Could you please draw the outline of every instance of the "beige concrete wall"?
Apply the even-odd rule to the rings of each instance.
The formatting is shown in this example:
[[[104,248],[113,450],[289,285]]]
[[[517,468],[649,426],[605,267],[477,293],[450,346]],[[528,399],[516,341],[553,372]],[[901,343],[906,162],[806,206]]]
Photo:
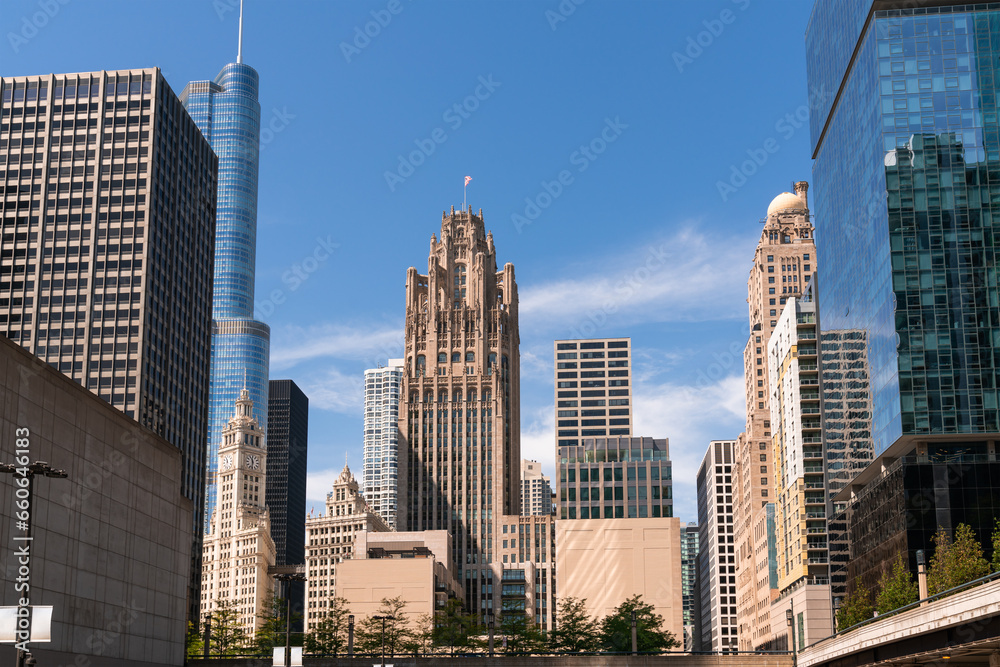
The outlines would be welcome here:
[[[681,641],[683,637],[681,562],[680,551],[680,522],[678,518],[560,520],[556,522],[558,598],[574,597],[586,599],[589,613],[599,619],[610,613],[627,598],[637,594],[663,616],[665,628]]]
[[[338,564],[338,575],[336,581],[336,596],[346,598],[351,613],[359,617],[366,617],[378,613],[382,599],[400,596],[407,602],[404,612],[414,621],[422,614],[432,614],[434,609],[434,578],[436,561],[431,558],[387,558],[383,559],[364,559],[348,560]]]
[[[32,537],[30,604],[53,605],[52,643],[32,645],[40,665],[182,665],[192,544],[192,503],[181,495],[182,467],[180,450],[0,335],[0,462],[15,463],[16,429],[28,428],[29,461],[45,461],[68,472],[68,479],[35,478]],[[15,526],[15,488],[11,474],[0,474],[0,555],[4,569],[0,605],[17,605],[13,581],[17,576],[18,560],[12,557],[15,536],[24,534]],[[14,665],[12,646],[0,645],[0,665]]]
[[[795,617],[795,627],[796,645],[805,647],[831,636],[834,632],[831,592],[829,585],[799,585],[793,592],[772,603],[770,615],[771,623],[771,633],[773,637],[790,636],[787,624],[786,610],[792,609]],[[802,627],[804,638],[800,639],[799,615],[802,615]]]

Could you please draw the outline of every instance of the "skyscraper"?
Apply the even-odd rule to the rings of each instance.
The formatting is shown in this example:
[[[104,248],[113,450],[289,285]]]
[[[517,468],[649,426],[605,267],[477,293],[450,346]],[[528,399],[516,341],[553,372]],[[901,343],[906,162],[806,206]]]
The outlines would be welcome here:
[[[734,652],[738,650],[737,598],[733,511],[735,454],[736,441],[711,441],[696,477],[698,504],[699,545],[697,578],[700,598],[699,651]]]
[[[157,68],[72,74],[0,78],[4,161],[0,163],[0,176],[8,185],[0,196],[3,252],[0,267],[0,331],[180,449],[184,457],[183,494],[193,502],[193,522],[200,527],[204,497],[204,467],[210,345],[210,276],[213,258],[217,160]],[[191,616],[196,618],[200,577],[196,566],[191,575]],[[191,549],[197,564],[201,550],[200,530]]]
[[[402,530],[449,530],[453,536],[454,561],[466,590],[466,607],[484,614],[495,608],[492,590],[499,587],[499,566],[495,548],[502,516],[520,514],[519,369],[518,296],[512,263],[498,271],[492,233],[485,232],[482,214],[474,215],[470,210],[442,214],[440,241],[432,234],[427,275],[409,268],[406,281],[405,363],[399,415],[399,493],[397,524]]]
[[[363,455],[362,490],[372,509],[382,517],[391,528],[396,527],[399,474],[399,409],[404,359],[390,359],[385,367],[365,370],[364,446]]]
[[[235,402],[235,412],[223,429],[219,453],[219,474],[217,478],[219,503],[210,520],[210,531],[205,535],[202,560],[204,584],[201,595],[201,619],[218,610],[234,611],[237,625],[251,637],[263,623],[262,614],[274,589],[274,579],[267,569],[275,564],[275,546],[271,536],[269,511],[265,504],[267,481],[267,442],[255,417],[249,392],[244,388]]]
[[[267,471],[266,502],[270,515],[271,534],[276,550],[276,565],[297,565],[305,562],[305,518],[308,428],[308,398],[292,380],[270,380],[269,385],[267,448]],[[296,584],[291,586],[290,596],[293,609],[301,609],[303,603],[302,586]]]
[[[700,621],[697,610],[700,605],[700,599],[697,587],[697,569],[699,549],[699,527],[696,523],[681,524],[681,576],[684,632],[683,645],[684,650],[689,651],[698,650],[696,643],[700,635],[698,628]]]
[[[540,464],[536,461],[526,459],[521,461],[522,507],[522,514],[526,516],[531,515],[549,515],[553,514],[552,491],[550,479],[542,473]]]
[[[737,440],[736,451],[734,514],[736,536],[740,650],[766,649],[771,641],[770,604],[777,593],[777,566],[768,555],[774,553],[775,537],[773,526],[773,485],[772,434],[769,401],[767,344],[787,299],[801,294],[815,266],[815,247],[807,200],[808,183],[794,183],[795,193],[780,193],[769,205],[748,281],[748,295],[750,336],[744,351],[744,366],[747,421],[746,430]]]
[[[205,529],[215,505],[215,479],[219,438],[233,402],[244,387],[249,390],[261,429],[266,433],[268,428],[268,408],[269,326],[254,319],[256,231],[260,129],[259,81],[256,70],[242,62],[242,14],[237,62],[225,65],[214,81],[191,81],[180,94],[181,101],[218,157],[218,185],[212,311],[212,350],[208,424],[205,435],[208,441]]]
[[[559,340],[554,342],[555,364],[557,446],[578,446],[583,437],[632,436],[632,416],[630,376],[631,338],[607,339]]]
[[[1000,220],[992,210],[1000,188],[994,177],[1000,161],[1000,138],[994,65],[1000,53],[1000,13],[994,5],[927,0],[905,3],[880,0],[815,3],[805,38],[809,88],[829,93],[810,119],[817,219],[822,220],[818,292],[822,331],[852,332],[863,345],[870,381],[871,435],[875,460],[839,493],[838,500],[847,500],[851,550],[849,584],[859,575],[864,586],[873,587],[887,562],[902,554],[915,570],[915,550],[931,547],[930,538],[939,525],[950,531],[960,522],[969,523],[987,545],[992,518],[1000,509],[1000,489],[987,479],[1000,471],[994,455],[1000,427],[998,392],[1000,324],[996,311],[1000,281],[996,240]]]

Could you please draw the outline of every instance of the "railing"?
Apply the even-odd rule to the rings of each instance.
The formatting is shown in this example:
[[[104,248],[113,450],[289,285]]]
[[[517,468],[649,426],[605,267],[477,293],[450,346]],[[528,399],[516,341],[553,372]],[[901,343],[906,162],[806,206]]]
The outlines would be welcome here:
[[[807,512],[806,515],[807,518],[824,518],[826,517],[825,512]]]
[[[816,436],[806,436],[801,439],[804,444],[818,444],[822,443],[822,437]]]
[[[828,549],[828,542],[807,542],[807,550],[820,549],[824,549],[822,550]]]
[[[799,363],[798,367],[800,371],[813,371],[818,370],[818,365],[815,363]]]

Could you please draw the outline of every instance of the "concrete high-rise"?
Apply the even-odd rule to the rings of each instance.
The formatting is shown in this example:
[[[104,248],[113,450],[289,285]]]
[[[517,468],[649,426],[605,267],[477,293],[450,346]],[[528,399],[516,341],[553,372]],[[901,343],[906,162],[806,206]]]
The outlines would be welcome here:
[[[0,176],[8,184],[0,195],[3,256],[0,263],[0,332],[179,448],[183,454],[183,494],[193,502],[192,521],[201,526],[204,497],[204,469],[211,325],[210,303],[213,260],[217,159],[157,68],[70,74],[0,78],[4,162],[0,164]],[[196,565],[191,575],[191,618],[196,618],[200,577]],[[190,552],[200,562],[200,529]]]
[[[631,368],[631,338],[603,339],[558,340],[554,342],[555,367],[557,446],[579,446],[582,438],[595,437],[632,436]]]
[[[771,640],[770,604],[777,591],[777,573],[773,559],[775,540],[773,520],[773,485],[772,434],[769,401],[767,343],[788,298],[801,294],[811,273],[815,270],[815,244],[807,200],[808,183],[800,182],[794,184],[795,193],[780,193],[769,205],[748,281],[749,326],[750,334],[744,353],[744,365],[746,408],[746,431],[737,439],[736,452],[734,512],[737,554],[737,588],[740,650],[767,649]]]
[[[522,507],[522,515],[551,515],[553,511],[553,494],[550,479],[542,473],[540,464],[536,461],[526,459],[521,461]]]
[[[396,528],[399,474],[399,416],[400,392],[403,379],[404,359],[389,359],[386,366],[365,371],[364,430],[363,465],[361,489],[372,509],[382,517],[391,528]]]
[[[1000,488],[984,480],[1000,474],[996,453],[1000,422],[997,296],[1000,291],[996,237],[1000,223],[992,208],[1000,189],[992,175],[1000,164],[1000,131],[993,65],[1000,53],[996,27],[1000,12],[994,5],[927,0],[904,3],[879,0],[815,3],[805,38],[809,89],[826,93],[810,115],[817,219],[822,220],[818,288],[822,332],[853,332],[870,380],[872,463],[843,488],[835,501],[846,501],[851,547],[849,583],[872,588],[887,564],[902,554],[915,571],[915,550],[932,548],[931,539],[939,525],[950,531],[961,522],[969,523],[989,551],[992,518],[1000,509]]]
[[[700,614],[698,648],[703,651],[734,652],[738,650],[737,597],[733,510],[735,455],[736,441],[711,441],[697,474],[698,522],[699,528],[698,585],[700,600]]]
[[[810,284],[801,297],[789,298],[767,346],[773,447],[776,556],[778,594],[771,606],[772,632],[776,647],[787,647],[786,612],[791,610],[795,617],[797,642],[801,648],[833,634],[827,515],[828,499],[821,417],[820,369],[818,362],[816,309]]]
[[[218,185],[212,308],[212,351],[208,425],[205,434],[208,440],[205,529],[215,505],[215,477],[220,435],[234,401],[244,387],[248,389],[262,430],[268,433],[268,410],[269,326],[254,319],[255,267],[260,129],[259,78],[256,70],[242,62],[242,20],[241,16],[238,62],[225,65],[213,81],[192,81],[184,89],[179,98],[218,157]]]
[[[454,562],[465,588],[467,608],[485,615],[495,608],[492,590],[499,585],[500,569],[496,550],[503,515],[520,515],[520,462],[518,297],[513,265],[509,263],[498,271],[492,233],[486,233],[481,212],[477,216],[470,210],[442,214],[440,241],[432,234],[427,275],[410,268],[406,280],[405,361],[399,418],[399,477],[397,527],[406,531],[447,530],[453,535]]]
[[[688,651],[697,650],[696,643],[700,635],[698,627],[700,620],[697,611],[700,604],[699,593],[697,587],[697,571],[699,548],[699,526],[694,523],[681,524],[681,572],[684,633],[683,648]]]
[[[277,566],[298,565],[305,562],[305,536],[308,429],[308,398],[292,380],[270,380],[269,385],[267,447],[267,469],[266,504],[270,514],[271,535],[275,544]],[[303,609],[303,587],[296,584],[291,586],[290,596],[293,609]]]
[[[275,546],[271,536],[269,511],[265,504],[267,480],[267,439],[254,415],[253,404],[245,388],[235,402],[235,411],[222,433],[218,465],[218,504],[210,519],[210,531],[204,536],[201,611],[202,620],[218,610],[227,610],[235,613],[237,625],[251,637],[263,623],[262,613],[275,589],[275,581],[268,568],[275,566]]]

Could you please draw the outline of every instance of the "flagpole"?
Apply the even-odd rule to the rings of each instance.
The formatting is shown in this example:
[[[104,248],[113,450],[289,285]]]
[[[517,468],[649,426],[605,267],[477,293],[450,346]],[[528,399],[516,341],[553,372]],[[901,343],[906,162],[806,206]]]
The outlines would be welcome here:
[[[463,187],[463,211],[464,213],[466,209],[467,195],[467,181]]]

